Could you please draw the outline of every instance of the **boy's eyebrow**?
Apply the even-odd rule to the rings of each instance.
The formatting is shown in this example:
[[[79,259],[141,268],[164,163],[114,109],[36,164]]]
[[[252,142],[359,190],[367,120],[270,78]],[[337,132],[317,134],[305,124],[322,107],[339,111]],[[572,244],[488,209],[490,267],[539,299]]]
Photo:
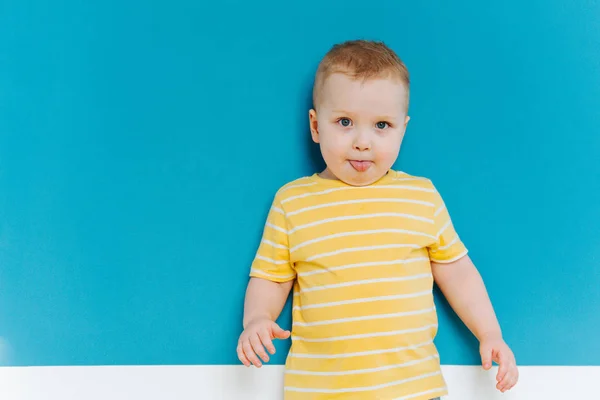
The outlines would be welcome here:
[[[396,117],[385,115],[378,115],[376,118],[380,120],[394,120],[398,118]],[[352,115],[353,113],[348,111],[342,110],[332,110],[331,112],[334,114],[339,114]]]
[[[351,114],[353,113],[343,110],[333,110],[330,112],[337,114]]]
[[[382,120],[394,120],[397,118],[390,116],[380,115],[382,116],[378,116],[377,119]]]

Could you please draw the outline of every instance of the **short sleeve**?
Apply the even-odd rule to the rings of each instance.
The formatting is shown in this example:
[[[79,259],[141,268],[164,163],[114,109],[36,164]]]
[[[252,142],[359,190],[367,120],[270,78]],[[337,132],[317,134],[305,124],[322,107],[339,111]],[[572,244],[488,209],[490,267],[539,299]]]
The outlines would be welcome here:
[[[459,259],[466,255],[468,251],[455,229],[448,210],[439,192],[434,187],[434,213],[433,217],[434,223],[434,233],[435,241],[430,245],[428,249],[430,260],[437,263],[450,263]]]
[[[295,279],[296,275],[295,271],[290,261],[287,222],[285,213],[282,207],[278,196],[276,196],[269,211],[262,235],[261,241],[252,264],[251,269],[250,276],[269,280],[277,282],[285,282]]]

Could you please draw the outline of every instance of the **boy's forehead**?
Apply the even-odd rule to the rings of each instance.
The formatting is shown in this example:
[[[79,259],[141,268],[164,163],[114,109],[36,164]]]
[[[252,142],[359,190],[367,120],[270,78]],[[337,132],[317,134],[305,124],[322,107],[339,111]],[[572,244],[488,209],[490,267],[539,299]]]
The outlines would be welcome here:
[[[396,114],[400,111],[404,112],[406,107],[406,89],[404,84],[399,80],[389,77],[379,77],[363,79],[356,79],[345,74],[337,73],[328,77],[323,83],[321,97],[323,106],[334,111],[363,111],[372,110],[384,113],[392,114]]]

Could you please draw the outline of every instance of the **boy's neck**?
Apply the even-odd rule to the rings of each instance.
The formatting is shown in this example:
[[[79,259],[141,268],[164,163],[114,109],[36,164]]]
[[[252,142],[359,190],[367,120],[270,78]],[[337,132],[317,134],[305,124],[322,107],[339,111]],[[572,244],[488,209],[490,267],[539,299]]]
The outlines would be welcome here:
[[[333,180],[340,180],[328,169],[330,168],[326,168],[325,170],[318,174],[320,178],[324,179]]]
[[[343,182],[332,173],[329,168],[327,168],[320,173],[316,175],[322,179],[334,181]],[[390,171],[387,171],[380,179],[384,179],[388,175]]]

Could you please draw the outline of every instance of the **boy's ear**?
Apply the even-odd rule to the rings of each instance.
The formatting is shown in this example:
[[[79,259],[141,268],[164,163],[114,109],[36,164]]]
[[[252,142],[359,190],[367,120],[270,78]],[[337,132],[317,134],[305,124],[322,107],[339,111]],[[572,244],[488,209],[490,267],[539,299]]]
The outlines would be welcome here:
[[[407,115],[405,118],[403,129],[404,133],[406,131],[407,125],[410,119],[411,118]]]
[[[319,143],[319,137],[318,128],[317,115],[316,110],[312,109],[310,110],[309,111],[309,121],[311,134],[312,138],[315,143]]]

